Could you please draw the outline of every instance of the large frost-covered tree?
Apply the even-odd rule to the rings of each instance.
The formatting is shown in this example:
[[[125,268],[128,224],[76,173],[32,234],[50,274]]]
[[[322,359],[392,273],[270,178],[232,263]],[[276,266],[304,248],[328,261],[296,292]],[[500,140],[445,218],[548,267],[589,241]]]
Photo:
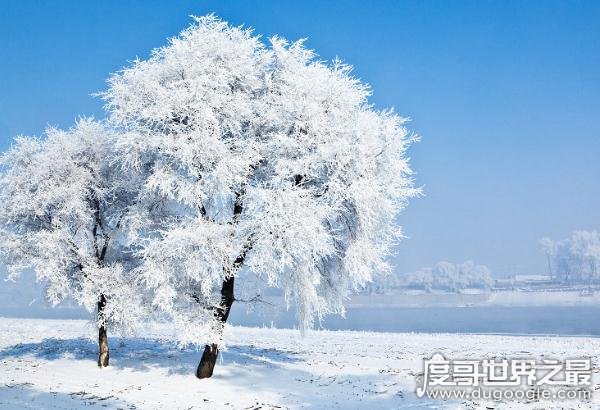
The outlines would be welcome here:
[[[151,292],[154,306],[178,323],[182,341],[207,344],[196,374],[200,378],[212,376],[223,328],[235,299],[234,286],[236,277],[245,274],[261,285],[281,288],[288,302],[296,306],[301,329],[307,328],[327,313],[343,313],[343,301],[351,290],[359,288],[371,280],[373,272],[388,270],[386,259],[402,232],[394,223],[398,213],[415,193],[405,149],[413,140],[403,125],[405,120],[390,111],[376,111],[368,102],[369,88],[352,76],[349,67],[336,60],[330,65],[321,62],[300,42],[290,43],[274,37],[266,47],[250,30],[231,26],[212,16],[196,18],[194,24],[144,61],[140,61],[112,76],[104,96],[111,123],[121,136],[117,146],[124,163],[141,175],[144,181],[131,215],[142,263],[136,271]]]
[[[136,283],[130,275],[134,263],[122,234],[121,224],[133,197],[131,175],[124,174],[110,159],[116,157],[111,150],[110,132],[100,124],[88,119],[82,119],[69,131],[50,129],[44,139],[18,137],[11,149],[2,156],[0,163],[0,257],[9,269],[9,277],[14,278],[27,269],[34,269],[38,280],[45,282],[48,300],[55,305],[67,297],[72,297],[94,315],[99,331],[99,366],[107,366],[109,361],[107,325],[111,323],[126,329],[142,316],[141,292],[136,289]]]

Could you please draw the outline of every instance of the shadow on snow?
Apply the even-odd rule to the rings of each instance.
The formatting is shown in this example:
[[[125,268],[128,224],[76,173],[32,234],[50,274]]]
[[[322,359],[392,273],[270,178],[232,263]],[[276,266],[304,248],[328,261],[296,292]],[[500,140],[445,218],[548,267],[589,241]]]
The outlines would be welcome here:
[[[354,373],[353,369],[326,376],[315,362],[305,356],[310,352],[282,350],[271,348],[260,348],[253,345],[229,345],[225,351],[221,351],[219,365],[224,365],[207,384],[197,384],[210,389],[211,384],[220,380],[252,387],[258,401],[267,392],[277,395],[282,402],[301,407],[308,406],[321,407],[325,401],[338,408],[437,408],[442,403],[429,400],[416,400],[412,393],[404,391],[404,386],[397,385],[396,377],[384,374],[371,375]],[[111,338],[111,367],[119,369],[131,369],[139,371],[149,371],[153,369],[166,369],[169,374],[178,374],[193,377],[201,352],[191,347],[182,348],[173,342],[155,339]],[[86,338],[62,339],[50,338],[36,343],[21,343],[0,350],[0,361],[32,356],[44,360],[72,359],[85,361],[94,367],[97,359],[97,344]],[[112,396],[101,397],[85,392],[65,394],[53,392],[40,392],[31,389],[35,386],[19,385],[0,387],[0,404],[11,404],[10,399],[17,399],[16,393],[20,398],[43,403],[58,403],[67,408],[91,407],[132,408],[128,404]],[[308,369],[298,369],[297,362],[306,362]],[[257,402],[257,407],[268,407],[272,404]],[[386,391],[381,391],[383,382],[387,383]]]
[[[110,408],[119,409],[136,409],[136,407],[112,396],[101,396],[83,391],[70,393],[52,392],[45,392],[36,390],[28,383],[21,383],[17,384],[6,384],[0,388],[0,407],[16,409],[20,408],[43,409],[51,408],[62,409],[77,409],[84,408],[89,410]]]
[[[145,371],[151,368],[166,368],[170,374],[193,374],[202,352],[192,347],[181,347],[172,342],[155,339],[133,338],[111,338],[110,343],[110,367],[125,368]],[[38,358],[48,360],[55,360],[66,358],[96,362],[98,345],[87,338],[63,339],[49,338],[36,343],[20,343],[0,350],[0,360],[33,355]],[[271,367],[300,360],[290,351],[282,351],[272,348],[264,349],[253,346],[230,345],[220,352],[218,364],[233,363],[243,366],[266,366]]]

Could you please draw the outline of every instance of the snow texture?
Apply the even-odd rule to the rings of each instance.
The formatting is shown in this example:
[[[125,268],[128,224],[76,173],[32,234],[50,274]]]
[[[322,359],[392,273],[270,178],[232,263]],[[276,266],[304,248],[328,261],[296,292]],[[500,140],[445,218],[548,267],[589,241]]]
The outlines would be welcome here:
[[[90,323],[76,320],[0,319],[0,408],[58,409],[99,408],[146,409],[276,409],[280,408],[381,409],[489,409],[500,408],[546,409],[571,408],[584,409],[599,405],[597,394],[594,403],[565,402],[501,403],[442,401],[417,398],[414,393],[416,376],[422,371],[422,359],[438,351],[451,358],[527,357],[583,357],[600,350],[600,339],[576,337],[545,337],[316,331],[307,333],[306,338],[298,339],[297,331],[265,328],[226,327],[225,331],[229,344],[213,377],[200,381],[193,376],[193,370],[200,354],[193,348],[179,348],[173,340],[173,329],[163,326],[152,326],[146,338],[114,340],[111,352],[111,367],[101,369],[96,366],[96,344],[87,338]],[[597,376],[599,362],[597,356],[593,359],[595,391],[599,388]]]

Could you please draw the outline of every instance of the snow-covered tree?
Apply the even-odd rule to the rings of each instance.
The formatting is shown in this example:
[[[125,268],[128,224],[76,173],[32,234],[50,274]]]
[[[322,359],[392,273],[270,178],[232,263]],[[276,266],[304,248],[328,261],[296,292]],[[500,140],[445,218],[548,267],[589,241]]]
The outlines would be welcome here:
[[[127,329],[141,314],[140,294],[130,274],[133,262],[121,233],[121,222],[134,195],[130,190],[132,180],[109,161],[111,157],[110,133],[100,124],[88,119],[82,119],[69,132],[49,128],[45,139],[18,137],[12,148],[0,158],[0,258],[7,266],[10,277],[14,278],[27,269],[33,269],[39,281],[46,282],[47,299],[55,305],[67,297],[72,297],[94,315],[99,331],[99,366],[107,366],[109,361],[107,327],[109,323]]]
[[[458,292],[464,289],[472,288],[477,289],[490,289],[493,284],[490,269],[483,265],[477,265],[471,261],[456,264],[442,261],[432,267],[424,268],[414,272],[398,276],[395,282],[397,288],[412,288],[428,290],[441,290],[453,292]]]
[[[600,234],[596,231],[574,231],[571,237],[558,241],[554,241],[548,238],[543,238],[540,243],[548,259],[550,275],[556,280],[567,283],[588,283],[597,282],[600,278]]]
[[[117,145],[124,162],[145,179],[130,218],[138,228],[134,236],[143,262],[136,271],[153,294],[153,305],[179,324],[181,341],[207,344],[196,375],[201,378],[212,376],[223,328],[235,297],[234,284],[237,277],[251,278],[261,286],[281,287],[288,303],[296,305],[300,327],[306,329],[325,314],[343,312],[343,302],[349,292],[369,282],[374,272],[388,270],[386,258],[402,235],[394,220],[409,198],[419,193],[413,186],[406,150],[413,139],[404,128],[405,120],[390,111],[377,111],[368,103],[369,89],[350,74],[350,68],[338,61],[326,65],[300,42],[290,43],[274,37],[266,47],[250,30],[231,26],[212,16],[196,18],[194,24],[144,61],[138,61],[109,79],[109,89],[103,94],[111,122],[121,136]]]

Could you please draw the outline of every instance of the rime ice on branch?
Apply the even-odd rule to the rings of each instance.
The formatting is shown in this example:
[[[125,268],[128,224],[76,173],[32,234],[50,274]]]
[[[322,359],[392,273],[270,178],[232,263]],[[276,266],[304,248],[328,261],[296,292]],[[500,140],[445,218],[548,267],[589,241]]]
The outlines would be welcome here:
[[[150,59],[138,62],[109,78],[109,89],[103,94],[111,123],[120,133],[117,152],[130,169],[140,173],[144,181],[130,219],[136,222],[135,245],[143,262],[135,271],[150,291],[154,306],[179,324],[181,341],[207,344],[197,376],[210,377],[224,325],[235,297],[234,281],[241,273],[255,277],[260,284],[281,288],[287,300],[296,306],[301,329],[307,328],[328,313],[343,313],[343,302],[350,291],[368,283],[375,271],[387,271],[386,259],[402,232],[394,223],[398,213],[418,191],[413,186],[406,150],[413,139],[403,126],[405,120],[390,111],[376,111],[368,102],[369,88],[351,75],[350,67],[335,60],[331,66],[317,60],[314,53],[304,47],[302,41],[291,43],[275,36],[266,47],[250,30],[231,26],[212,16],[196,18],[194,24],[164,46],[154,51]]]

